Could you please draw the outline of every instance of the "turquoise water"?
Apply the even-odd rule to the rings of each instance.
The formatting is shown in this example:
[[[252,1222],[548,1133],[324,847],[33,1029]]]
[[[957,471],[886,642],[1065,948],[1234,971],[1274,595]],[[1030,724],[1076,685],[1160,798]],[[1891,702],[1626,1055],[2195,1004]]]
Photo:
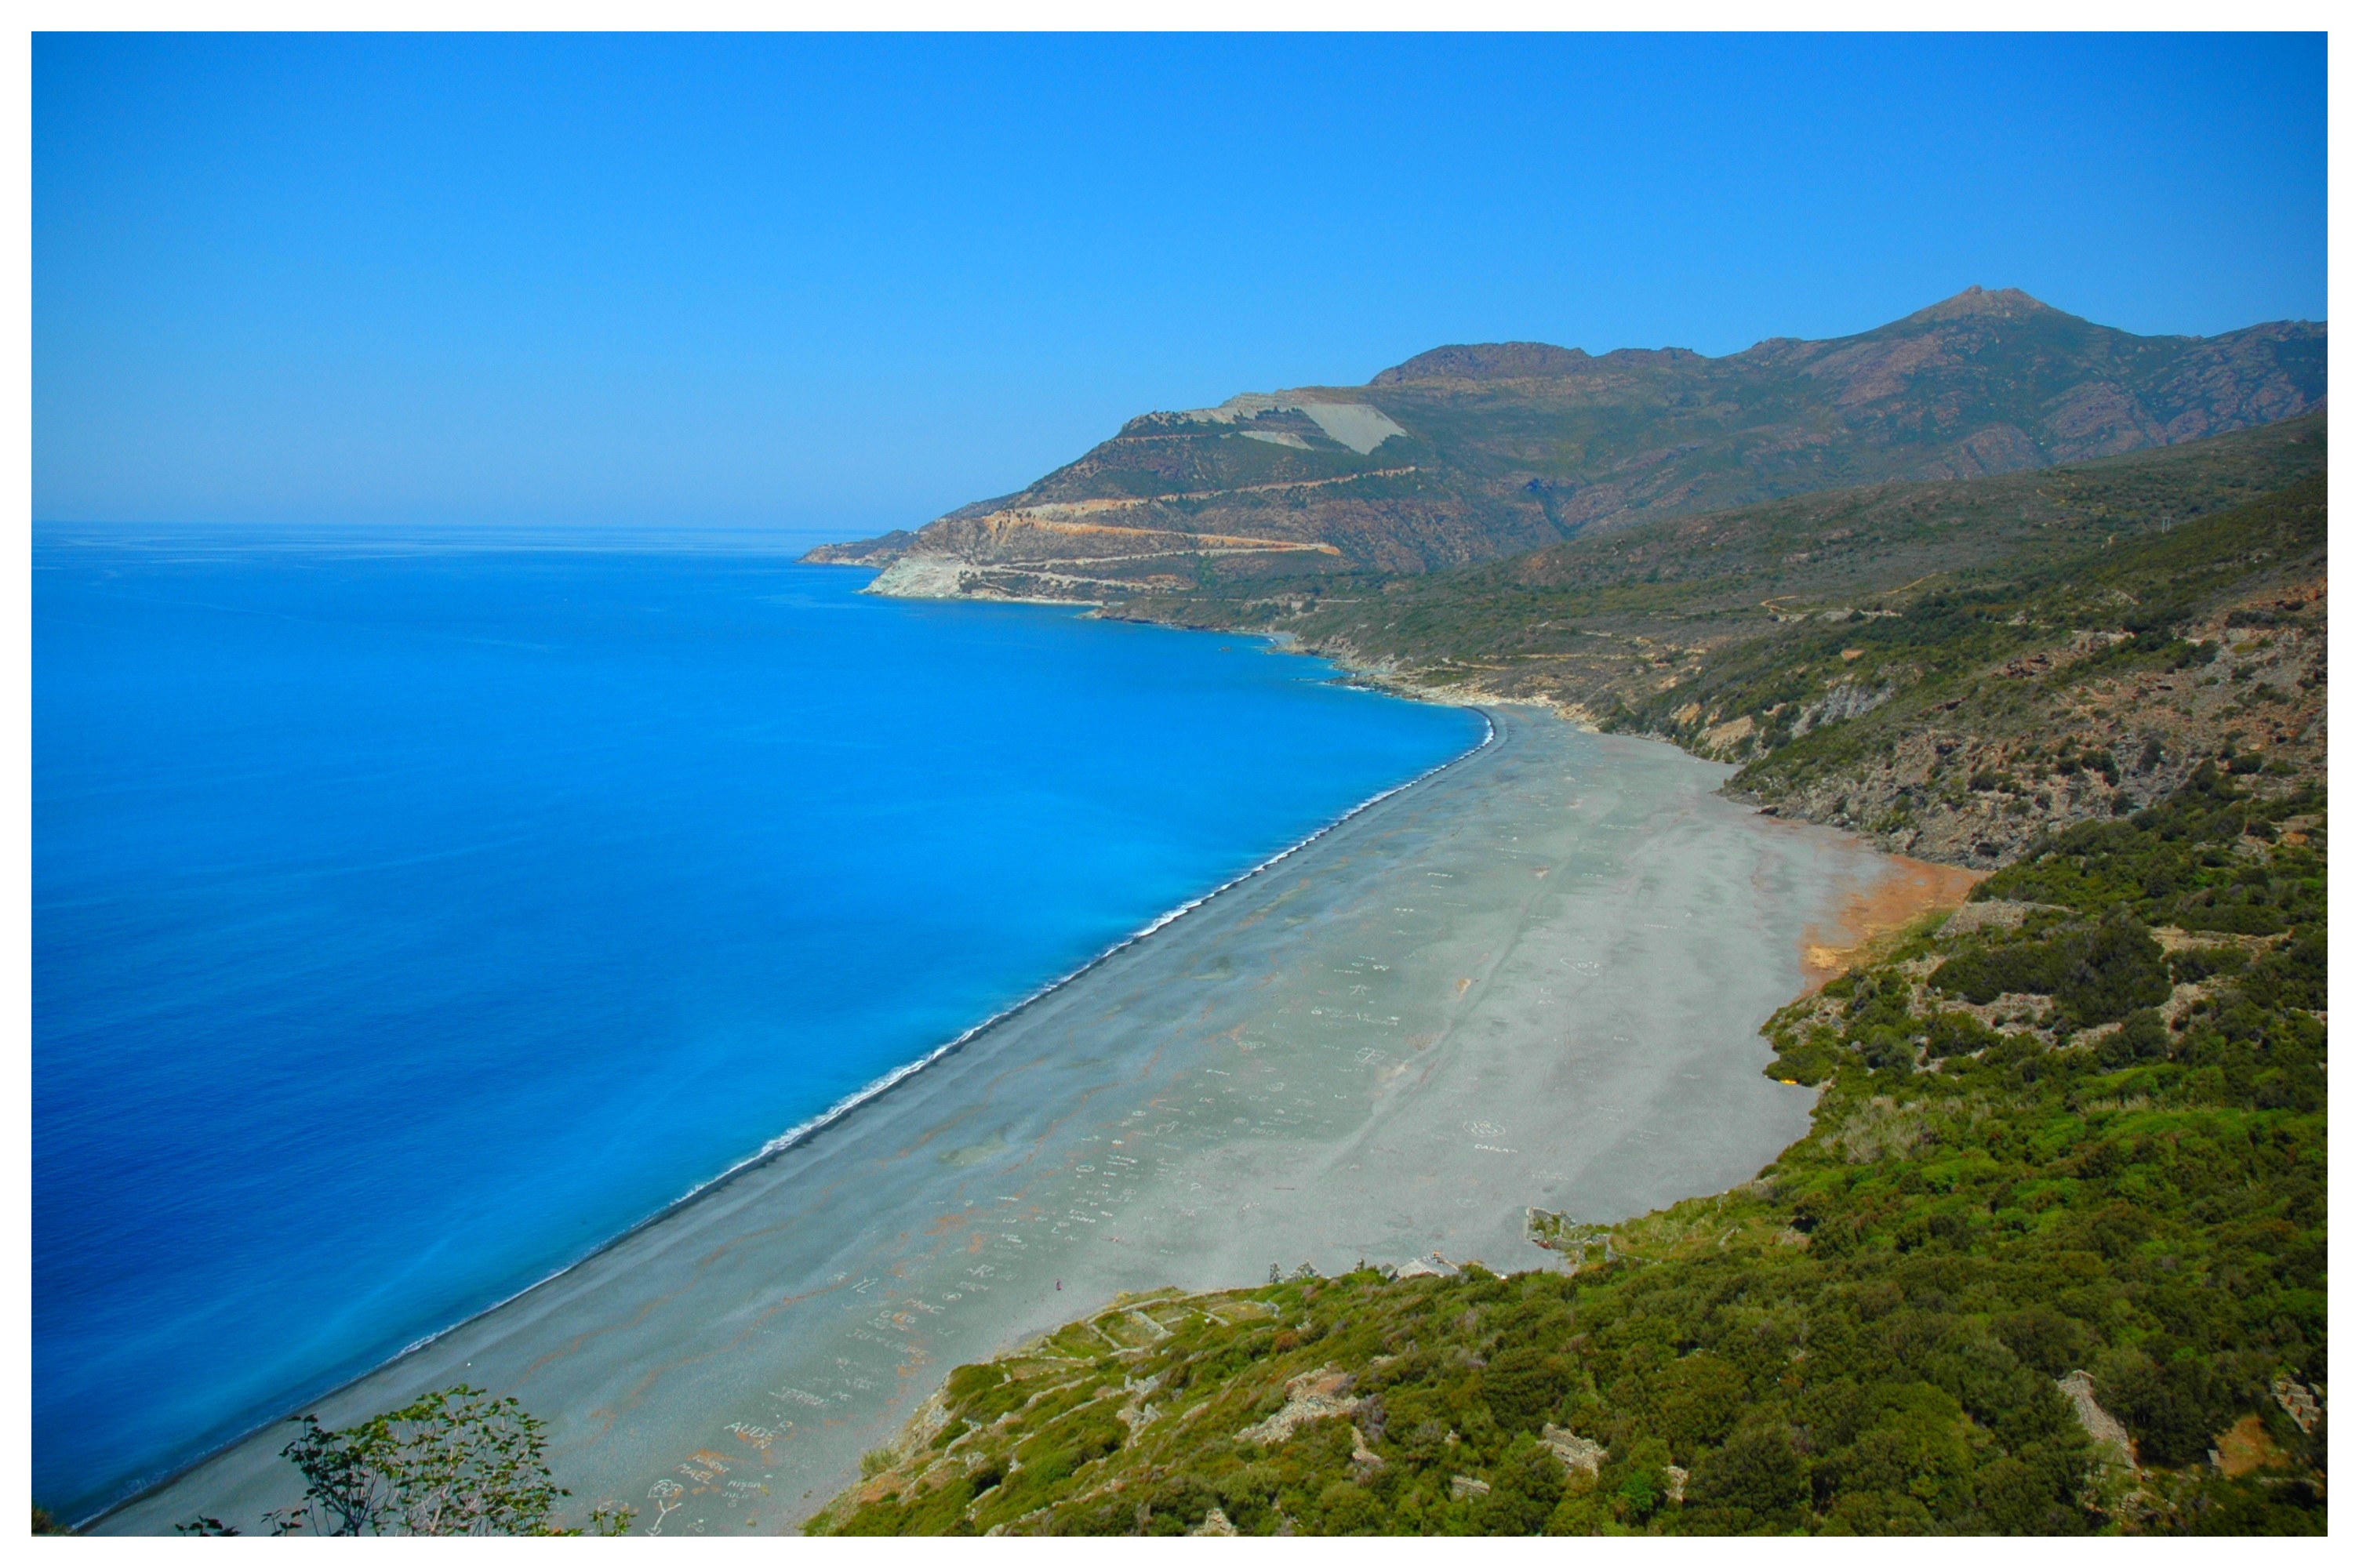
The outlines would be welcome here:
[[[1096,622],[1054,608],[904,603],[859,596],[865,576],[720,539],[685,549],[616,538],[600,550],[183,534],[160,540],[45,528],[35,535],[33,773],[34,1493],[49,1507],[80,1515],[541,1277],[1152,921],[1481,738],[1478,717],[1338,687],[1326,666],[1241,639]]]

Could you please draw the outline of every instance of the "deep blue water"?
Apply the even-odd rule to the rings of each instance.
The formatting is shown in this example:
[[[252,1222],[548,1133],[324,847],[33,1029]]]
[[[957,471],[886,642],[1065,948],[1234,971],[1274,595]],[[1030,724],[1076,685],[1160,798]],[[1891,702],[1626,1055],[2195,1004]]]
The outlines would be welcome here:
[[[866,575],[750,549],[339,548],[255,535],[149,543],[45,529],[34,542],[33,774],[34,1492],[51,1507],[82,1513],[559,1268],[829,1106],[1346,810],[1475,742],[1478,719],[1338,687],[1324,665],[1239,639],[1095,622],[1050,608],[911,604],[858,596]]]

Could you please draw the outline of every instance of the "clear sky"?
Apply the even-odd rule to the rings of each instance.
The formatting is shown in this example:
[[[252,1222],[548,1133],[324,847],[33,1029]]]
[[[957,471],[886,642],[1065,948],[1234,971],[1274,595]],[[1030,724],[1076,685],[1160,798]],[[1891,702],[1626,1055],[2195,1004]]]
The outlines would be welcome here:
[[[1768,335],[1821,337],[1868,329],[1971,285],[2021,287],[2066,310],[2142,333],[2201,333],[2326,312],[2326,51],[2322,37],[1942,38],[304,38],[39,37],[33,47],[34,514],[41,519],[773,525],[872,532],[1022,485],[1149,408],[1201,406],[1242,390],[1353,382],[1441,342],[1510,339],[1731,352]]]

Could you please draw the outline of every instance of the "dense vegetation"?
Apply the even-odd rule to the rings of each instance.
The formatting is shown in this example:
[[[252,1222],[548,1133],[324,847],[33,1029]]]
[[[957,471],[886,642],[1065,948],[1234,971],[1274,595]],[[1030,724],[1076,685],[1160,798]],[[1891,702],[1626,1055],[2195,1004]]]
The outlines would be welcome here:
[[[961,1368],[904,1441],[810,1526],[828,1531],[1512,1533],[2309,1532],[2325,1528],[2325,800],[2317,785],[2203,768],[2167,802],[2047,840],[1977,890],[1976,900],[1771,1020],[1775,1076],[1824,1085],[1811,1131],[1745,1187],[1605,1229],[1535,1216],[1534,1235],[1567,1255],[1569,1271],[1390,1279],[1371,1270],[1201,1296],[1137,1297],[996,1363]]]

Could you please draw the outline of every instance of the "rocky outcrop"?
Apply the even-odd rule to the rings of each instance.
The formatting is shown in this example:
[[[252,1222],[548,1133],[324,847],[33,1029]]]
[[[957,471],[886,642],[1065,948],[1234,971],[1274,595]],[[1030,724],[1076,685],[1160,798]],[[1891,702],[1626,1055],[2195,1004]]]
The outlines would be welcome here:
[[[1238,1441],[1274,1446],[1284,1442],[1303,1423],[1317,1420],[1353,1416],[1360,1408],[1360,1401],[1349,1397],[1355,1379],[1330,1366],[1295,1377],[1288,1382],[1286,1402],[1279,1411],[1236,1433]]]
[[[1540,1436],[1541,1446],[1563,1465],[1569,1474],[1576,1472],[1594,1478],[1608,1457],[1608,1450],[1604,1445],[1551,1423],[1544,1423]]]
[[[2324,624],[2238,625],[2233,611],[2192,631],[2206,653],[2202,663],[2181,669],[2149,669],[2058,686],[2038,708],[2007,717],[2005,687],[2063,676],[2103,638],[2087,639],[2009,661],[1985,677],[1985,694],[1974,703],[1922,716],[1884,751],[1840,771],[1796,782],[1774,774],[1739,777],[1744,797],[1784,816],[1856,830],[1897,853],[1970,867],[1991,868],[2017,857],[2031,842],[2079,822],[2119,816],[2169,796],[2205,762],[2323,777],[2327,736]],[[2258,613],[2319,612],[2325,600],[2323,579],[2275,593]],[[1817,722],[1833,722],[1832,692]]]
[[[2134,1445],[2125,1427],[2096,1401],[2093,1379],[2085,1370],[2074,1370],[2058,1381],[2058,1387],[2071,1403],[2077,1420],[2084,1430],[2103,1464],[2117,1469],[2136,1470],[2136,1461]]]
[[[2280,1376],[2274,1380],[2272,1387],[2273,1397],[2305,1436],[2312,1434],[2324,1416],[2323,1404],[2308,1386],[2288,1377]]]
[[[1238,1533],[1227,1516],[1221,1508],[1215,1507],[1208,1510],[1201,1523],[1187,1531],[1190,1537],[1235,1537]]]

